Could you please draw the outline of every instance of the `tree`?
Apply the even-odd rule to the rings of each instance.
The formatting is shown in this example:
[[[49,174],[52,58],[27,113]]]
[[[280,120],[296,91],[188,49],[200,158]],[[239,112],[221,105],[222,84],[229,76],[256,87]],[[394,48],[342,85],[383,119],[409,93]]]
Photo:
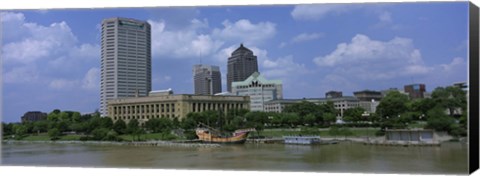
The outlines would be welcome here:
[[[107,135],[109,131],[109,129],[105,128],[98,128],[92,131],[93,139],[96,140],[105,140]]]
[[[60,121],[58,121],[55,126],[55,128],[56,128],[62,132],[68,131],[69,129],[69,125],[68,121],[62,120]]]
[[[28,130],[26,126],[18,124],[17,124],[13,126],[13,129],[15,136],[16,139],[21,139],[27,136],[27,130]]]
[[[87,122],[86,129],[86,133],[89,134],[94,130],[102,127],[102,122],[100,121],[102,121],[101,117],[94,117],[90,118]]]
[[[172,121],[170,119],[163,117],[161,118],[157,118],[149,119],[145,124],[146,129],[150,130],[155,133],[166,132],[164,133],[169,133],[173,127]]]
[[[438,131],[450,131],[451,124],[455,123],[455,119],[445,114],[445,110],[444,109],[440,107],[437,107],[427,112],[427,128],[434,129]]]
[[[60,121],[64,121],[68,122],[71,121],[69,114],[65,111],[61,112],[58,114],[58,117]]]
[[[59,129],[57,128],[52,128],[54,129],[50,129],[48,132],[48,136],[49,136],[51,140],[56,140],[60,138],[61,133]]]
[[[247,126],[246,127],[254,128],[258,131],[260,131],[264,129],[265,125],[268,121],[268,113],[264,112],[249,112],[245,114],[245,118],[247,122]]]
[[[346,109],[344,113],[344,117],[343,119],[348,122],[353,122],[366,121],[366,119],[363,119],[362,114],[366,111],[362,108],[360,107],[356,107],[354,108]]]
[[[141,128],[139,127],[139,123],[137,119],[133,119],[129,121],[127,125],[127,132],[128,134],[132,134],[137,131],[137,129]]]
[[[444,108],[448,109],[449,113],[448,115],[453,116],[456,109],[460,109],[465,112],[467,105],[466,93],[461,89],[457,87],[451,86],[445,88],[441,87],[437,87],[432,93],[432,98],[436,105]]]
[[[4,136],[8,136],[14,134],[13,125],[13,123],[10,123],[6,124],[2,122],[3,137]]]
[[[117,141],[122,140],[118,137],[118,133],[114,130],[113,129],[109,131],[108,132],[104,138],[102,139],[104,140],[113,141]]]
[[[118,134],[125,134],[127,129],[127,125],[126,125],[125,121],[124,121],[121,119],[118,120],[114,123],[112,128],[113,128],[114,131]]]
[[[333,123],[335,123],[336,119],[336,115],[333,113],[327,112],[329,113],[324,113],[323,116],[324,122],[328,124],[329,125]]]
[[[377,108],[377,112],[380,116],[384,118],[388,116],[389,117],[395,117],[407,111],[408,110],[407,105],[408,101],[408,96],[407,96],[396,91],[392,91],[387,94],[380,102],[380,103]]]
[[[281,113],[282,119],[283,124],[287,124],[291,127],[293,128],[297,126],[299,122],[299,115],[295,113],[283,113],[282,115]]]
[[[113,125],[113,122],[111,118],[109,117],[100,117],[100,127],[102,128],[111,129]]]
[[[69,125],[69,129],[76,132],[77,133],[85,132],[87,131],[87,127],[88,123],[86,122],[75,122]]]
[[[273,126],[278,126],[276,127],[282,126],[286,123],[283,122],[282,115],[281,113],[275,113],[271,115],[272,117],[270,121],[270,122],[272,125]]]
[[[81,122],[81,114],[78,112],[73,112],[71,116],[71,121],[76,123],[77,122]]]
[[[419,113],[420,115],[423,114],[427,114],[427,113],[429,110],[434,108],[435,106],[436,105],[434,100],[430,98],[425,98],[421,99],[418,99],[411,102],[410,107],[410,111]]]
[[[54,110],[50,113],[47,115],[47,120],[50,121],[58,121],[59,119],[59,115],[61,111],[57,109]]]
[[[315,116],[316,115],[310,114],[306,115],[304,118],[304,122],[310,125],[310,126],[314,126],[317,119]]]
[[[42,121],[37,121],[32,124],[34,125],[32,131],[33,129],[33,132],[41,133],[42,132],[46,132],[48,131],[48,127],[49,123],[47,120],[40,120]]]
[[[127,133],[132,135],[133,137],[133,139],[134,141],[136,136],[138,141],[139,139],[140,141],[140,135],[145,133],[145,129],[144,131],[141,127],[140,129],[139,123],[137,119],[133,119],[132,121],[131,119],[127,125]]]
[[[190,113],[186,115],[188,116],[187,117],[182,119],[180,123],[181,128],[186,130],[190,130],[196,127],[197,123],[191,116],[188,115],[190,114],[192,113]]]
[[[316,116],[317,117],[321,116],[321,114],[319,106],[314,103],[306,101],[302,101],[302,102],[297,103],[286,106],[284,110],[283,111],[287,113],[297,113],[299,117],[304,117],[309,114],[312,114]]]

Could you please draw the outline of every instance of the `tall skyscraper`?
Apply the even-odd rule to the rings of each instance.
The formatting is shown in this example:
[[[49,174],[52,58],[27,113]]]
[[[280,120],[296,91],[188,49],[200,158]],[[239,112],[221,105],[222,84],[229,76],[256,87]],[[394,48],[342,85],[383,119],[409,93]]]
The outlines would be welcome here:
[[[251,50],[245,47],[244,47],[242,43],[239,48],[236,49],[228,59],[227,74],[227,91],[230,92],[232,91],[232,82],[244,81],[246,79],[250,76],[255,72],[258,72],[257,56],[255,56]]]
[[[222,91],[221,88],[221,75],[220,70],[218,66],[204,65],[199,64],[201,65],[194,65],[193,70],[194,88],[195,94],[206,95],[213,95]]]
[[[101,55],[101,76],[100,111],[103,117],[107,115],[107,100],[119,98],[141,96],[147,96],[151,89],[151,27],[149,23],[133,19],[115,17],[102,20]]]

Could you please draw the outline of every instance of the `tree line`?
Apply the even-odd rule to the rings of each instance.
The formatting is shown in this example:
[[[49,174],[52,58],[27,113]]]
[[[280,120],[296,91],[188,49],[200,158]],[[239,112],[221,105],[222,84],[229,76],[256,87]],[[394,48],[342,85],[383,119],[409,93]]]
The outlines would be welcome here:
[[[446,131],[455,136],[465,136],[467,123],[467,104],[465,92],[458,87],[438,87],[432,93],[430,98],[410,100],[408,96],[396,91],[389,92],[380,102],[375,113],[365,115],[365,111],[362,107],[351,108],[344,111],[343,118],[346,124],[335,124],[338,111],[332,102],[321,104],[304,101],[286,106],[282,113],[270,112],[254,112],[244,109],[231,110],[225,113],[220,111],[210,111],[190,113],[180,120],[176,118],[154,118],[141,125],[135,118],[126,123],[122,120],[113,121],[107,117],[100,117],[100,113],[82,115],[78,112],[54,110],[47,115],[47,119],[35,122],[9,123],[2,123],[4,137],[10,138],[21,139],[29,135],[37,135],[41,133],[47,133],[51,140],[58,140],[61,135],[71,132],[84,135],[80,140],[104,140],[117,141],[122,140],[119,135],[131,135],[135,140],[140,140],[141,135],[148,133],[160,133],[163,139],[175,139],[176,135],[172,135],[171,131],[181,131],[186,139],[192,139],[196,137],[194,131],[198,124],[202,123],[228,133],[241,128],[254,128],[258,131],[268,128],[327,127],[333,126],[336,128],[345,126],[366,127],[380,127],[379,136],[387,129],[400,129],[407,128],[411,123],[424,122],[427,128],[442,131]]]

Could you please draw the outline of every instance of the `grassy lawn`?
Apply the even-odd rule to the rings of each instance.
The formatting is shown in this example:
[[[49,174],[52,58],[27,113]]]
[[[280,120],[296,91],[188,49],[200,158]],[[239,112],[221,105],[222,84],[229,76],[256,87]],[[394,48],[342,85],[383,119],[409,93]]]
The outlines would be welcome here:
[[[50,137],[46,134],[40,134],[38,135],[30,135],[22,139],[24,141],[50,141]],[[63,141],[80,140],[78,139],[82,136],[80,135],[64,135],[60,137],[59,141]]]
[[[140,135],[140,140],[166,140],[164,135],[161,133],[147,133],[149,134],[144,134]],[[124,135],[120,135],[119,137],[123,139],[125,141],[132,141],[134,136],[126,134]],[[137,139],[137,136],[134,138]]]
[[[408,124],[408,128],[423,128],[427,125],[426,124],[425,122],[421,123],[422,122],[418,123],[420,122],[414,122],[410,124]]]
[[[291,135],[300,135],[302,131],[284,130],[274,130],[276,131],[270,130],[266,130],[268,131],[261,131],[259,135],[261,136],[270,137],[279,137]],[[349,128],[349,129],[353,134],[349,136],[352,137],[360,137],[371,136],[375,136],[375,132],[379,130],[378,128]],[[322,137],[335,137],[329,134],[329,129],[327,128],[328,129],[323,129],[318,131],[313,135],[318,135]],[[258,135],[257,134],[257,133],[252,134],[252,136]],[[341,136],[340,134],[336,137]]]

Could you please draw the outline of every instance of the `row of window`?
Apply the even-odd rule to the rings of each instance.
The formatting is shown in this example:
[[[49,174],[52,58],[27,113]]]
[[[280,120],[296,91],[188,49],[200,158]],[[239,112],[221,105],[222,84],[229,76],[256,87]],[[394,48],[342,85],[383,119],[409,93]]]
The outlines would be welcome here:
[[[148,120],[146,119],[159,118],[164,117],[171,118],[176,117],[172,114],[160,115],[156,114],[158,115],[131,115],[118,117],[118,116],[113,117],[113,120],[120,120],[120,119],[124,120],[128,120],[137,119],[137,120],[141,119]]]
[[[120,106],[116,106],[112,107],[113,111],[113,115],[128,114],[150,113],[159,113],[170,112],[174,113],[175,111],[175,104],[173,103],[161,103],[163,104],[159,104],[139,105]]]
[[[241,103],[227,103],[229,104],[221,103],[192,103],[192,112],[201,112],[209,110],[228,109],[242,109],[247,108],[243,106],[245,105]]]

